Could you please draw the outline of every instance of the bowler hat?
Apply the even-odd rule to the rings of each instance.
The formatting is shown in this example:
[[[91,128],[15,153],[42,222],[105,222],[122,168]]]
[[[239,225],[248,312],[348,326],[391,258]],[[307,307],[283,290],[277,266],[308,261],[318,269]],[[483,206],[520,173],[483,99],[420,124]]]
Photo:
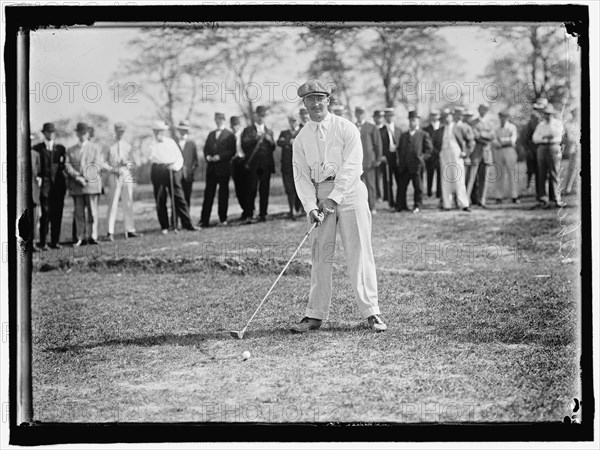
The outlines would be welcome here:
[[[55,132],[56,130],[56,129],[53,123],[44,123],[43,125],[42,132]]]
[[[79,133],[85,133],[89,131],[89,128],[87,124],[83,122],[79,122],[76,126],[75,131]]]
[[[186,130],[186,131],[190,129],[189,121],[185,120],[181,120],[178,125],[177,128],[177,129],[182,130]]]
[[[126,129],[126,125],[122,122],[118,122],[114,124],[114,128],[115,130],[119,130],[124,131]]]
[[[408,117],[409,121],[411,119],[419,118],[418,112],[415,110],[410,110],[408,113]]]
[[[238,117],[236,116],[231,116],[230,119],[230,124],[232,127],[240,124],[240,121]]]
[[[329,96],[332,94],[332,89],[328,86],[320,81],[315,79],[307,81],[298,88],[297,93],[300,98],[303,98],[308,95],[313,94],[321,94]]]
[[[158,120],[153,123],[152,128],[153,130],[157,130],[162,131],[169,129],[168,128],[167,124],[163,121],[162,120]]]
[[[262,106],[257,106],[256,110],[256,114],[261,115],[266,114],[267,109],[266,107],[261,105]]]

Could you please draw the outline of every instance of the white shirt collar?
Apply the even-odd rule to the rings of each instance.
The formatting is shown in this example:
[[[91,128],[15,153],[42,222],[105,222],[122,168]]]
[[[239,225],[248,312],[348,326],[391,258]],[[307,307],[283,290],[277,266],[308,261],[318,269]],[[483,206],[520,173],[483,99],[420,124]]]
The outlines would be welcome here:
[[[327,113],[324,119],[323,119],[319,122],[313,121],[312,119],[308,122],[310,125],[312,130],[316,132],[318,124],[322,124],[320,125],[325,129],[329,129],[332,119],[332,114],[328,112]]]

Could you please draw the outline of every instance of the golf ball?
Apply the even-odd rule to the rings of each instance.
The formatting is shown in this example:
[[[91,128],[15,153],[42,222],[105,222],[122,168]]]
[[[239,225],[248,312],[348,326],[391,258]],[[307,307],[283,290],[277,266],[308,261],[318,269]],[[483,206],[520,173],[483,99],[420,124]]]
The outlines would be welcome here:
[[[249,359],[251,355],[249,351],[244,351],[242,354],[243,359],[245,360]]]

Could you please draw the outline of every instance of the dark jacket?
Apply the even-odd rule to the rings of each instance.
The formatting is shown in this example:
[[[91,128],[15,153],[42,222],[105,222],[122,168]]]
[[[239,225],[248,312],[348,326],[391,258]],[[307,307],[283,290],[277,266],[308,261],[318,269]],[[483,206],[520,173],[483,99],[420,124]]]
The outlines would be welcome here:
[[[183,172],[183,178],[187,180],[193,180],[194,176],[194,172],[198,166],[198,162],[197,149],[196,145],[194,141],[190,139],[186,139],[184,146],[181,150],[184,159]]]
[[[376,168],[382,155],[382,148],[381,137],[378,129],[375,125],[368,122],[366,122],[361,126],[360,131],[361,140],[363,151],[363,171]]]
[[[417,129],[412,137],[410,136],[410,132],[408,131],[402,134],[400,138],[400,142],[398,148],[398,167],[402,170],[407,170],[412,173],[418,173],[424,165],[424,160],[430,156],[433,148],[431,137],[427,132],[421,129]]]
[[[390,152],[390,141],[389,136],[388,129],[386,125],[385,125],[379,129],[380,134],[382,143],[382,152],[386,159],[388,163],[391,167],[397,167],[397,152]],[[392,136],[396,146],[398,145],[402,132],[396,124],[394,130],[393,136]]]
[[[216,130],[211,131],[208,136],[204,149],[204,153],[205,157],[209,155],[214,156],[219,155],[221,160],[208,162],[207,170],[216,170],[217,176],[229,176],[231,172],[231,160],[236,152],[236,141],[234,133],[227,129],[224,129],[220,134],[218,140],[216,137]]]
[[[440,125],[436,131],[431,124],[426,127],[423,130],[428,133],[431,138],[433,147],[432,152],[430,159],[432,162],[439,159],[439,154],[441,150],[443,142],[443,138],[444,126],[440,124]]]
[[[281,132],[279,137],[277,141],[277,145],[282,148],[281,159],[281,173],[293,173],[293,161],[292,163],[293,152],[292,139],[296,137],[300,129],[293,131],[288,129]]]
[[[245,161],[251,169],[262,167],[267,169],[274,173],[275,169],[273,153],[276,147],[275,141],[273,135],[273,131],[265,126],[265,132],[256,151],[254,151],[257,146],[259,139],[256,126],[253,124],[244,129],[241,136],[241,145],[245,155]]]
[[[65,167],[66,151],[65,147],[59,144],[55,144],[52,151],[46,150],[45,141],[33,146],[33,150],[39,153],[40,157],[40,171],[42,179],[42,185],[40,194],[45,197],[49,196],[51,190],[58,193],[56,195],[65,195],[67,187],[66,178]]]

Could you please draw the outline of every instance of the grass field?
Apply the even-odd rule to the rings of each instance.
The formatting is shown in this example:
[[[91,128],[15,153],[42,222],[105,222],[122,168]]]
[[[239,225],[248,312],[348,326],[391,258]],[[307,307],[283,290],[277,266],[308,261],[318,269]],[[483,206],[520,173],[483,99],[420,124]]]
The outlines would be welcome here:
[[[136,226],[146,235],[138,240],[104,242],[99,246],[39,253],[34,256],[33,297],[34,420],[68,422],[136,422],[159,421],[373,422],[562,421],[573,397],[579,397],[578,332],[579,287],[578,209],[575,196],[565,198],[571,207],[559,210],[529,210],[535,200],[527,195],[520,206],[506,203],[468,212],[439,212],[435,199],[427,199],[421,215],[389,213],[380,202],[380,212],[373,219],[373,243],[378,275],[380,306],[389,331],[374,335],[359,317],[340,246],[336,256],[331,316],[319,332],[307,335],[290,335],[288,326],[303,316],[309,288],[310,254],[306,244],[257,315],[242,342],[230,338],[228,331],[242,328],[302,238],[307,223],[282,219],[286,203],[277,179],[271,202],[272,220],[266,223],[160,235],[154,210],[146,187],[137,189]],[[193,218],[198,221],[201,196],[194,198]],[[71,217],[66,214],[64,235],[70,236]],[[241,353],[250,350],[252,357],[243,362]],[[237,216],[232,193],[233,217]]]

